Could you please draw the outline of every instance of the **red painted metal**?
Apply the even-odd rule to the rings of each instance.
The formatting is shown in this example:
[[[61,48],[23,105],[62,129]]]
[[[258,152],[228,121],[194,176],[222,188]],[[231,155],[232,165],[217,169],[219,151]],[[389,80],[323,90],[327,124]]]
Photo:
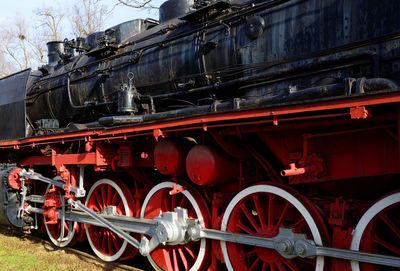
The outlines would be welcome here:
[[[308,171],[310,171],[306,168],[297,168],[294,162],[289,164],[289,169],[285,170],[282,170],[281,173],[282,176],[292,176],[304,174]]]
[[[21,189],[21,176],[20,178],[19,174],[22,169],[23,168],[16,168],[16,169],[12,171],[8,177],[8,182],[10,186],[14,189],[18,190]]]
[[[204,123],[208,123],[224,121],[229,121],[258,118],[263,117],[285,115],[308,112],[313,112],[347,108],[359,106],[363,106],[392,103],[400,102],[400,94],[396,92],[392,93],[387,93],[356,97],[347,97],[326,101],[321,101],[317,103],[313,103],[296,105],[278,107],[270,109],[261,109],[237,112],[221,113],[204,116],[188,118],[170,121],[159,122],[154,124],[134,125],[109,129],[97,129],[86,131],[73,132],[60,134],[32,137],[19,140],[4,141],[0,142],[0,148],[11,148],[29,145],[33,143],[38,144],[48,144],[52,142],[66,142],[69,140],[83,140],[89,136],[94,140],[99,137],[105,137],[109,136],[114,139],[124,137],[120,134],[141,133],[136,135],[152,134],[155,129],[160,129],[174,128],[182,126],[201,124],[201,129]]]
[[[176,185],[175,183],[169,193],[171,196],[180,193],[186,189],[183,186],[179,188],[178,187],[177,183]]]
[[[29,156],[25,158],[19,163],[19,164],[24,167],[24,166],[43,165],[52,165],[52,156]]]
[[[176,176],[182,174],[186,172],[185,164],[186,158],[192,144],[189,143],[189,141],[180,139],[161,139],[156,145],[154,149],[154,163],[159,172],[165,175],[169,175]]]
[[[235,182],[235,181],[239,175],[239,166],[238,162],[232,159],[226,155],[219,151],[214,148],[208,146],[202,145],[197,145],[191,149],[187,156],[186,161],[186,168],[188,175],[193,182],[199,185],[215,185],[219,183],[229,182],[230,181]]]
[[[43,214],[46,219],[45,223],[47,224],[54,225],[58,223],[57,220],[58,217],[57,212],[57,208],[61,208],[61,200],[59,191],[53,186],[51,189],[49,189],[47,194],[45,194],[44,212]]]
[[[350,108],[350,111],[351,119],[366,119],[366,118],[371,116],[369,110],[368,110],[363,106],[357,106],[359,107],[354,107]]]
[[[135,205],[129,215],[138,215],[146,191],[159,182],[159,173],[170,176],[176,182],[180,174],[202,186],[205,201],[200,197],[202,212],[212,211],[212,219],[208,226],[218,230],[221,226],[221,218],[230,199],[241,190],[250,185],[270,180],[292,184],[318,184],[293,186],[298,187],[307,195],[316,195],[306,202],[314,215],[318,213],[317,209],[325,209],[324,219],[318,215],[318,225],[322,227],[329,226],[333,247],[349,249],[353,228],[364,208],[353,206],[356,197],[353,193],[358,184],[377,182],[372,188],[390,189],[379,182],[381,177],[394,178],[400,173],[400,132],[400,106],[396,112],[391,105],[380,112],[380,107],[373,105],[400,102],[400,93],[388,93],[377,95],[274,108],[215,114],[148,124],[135,124],[111,128],[51,135],[0,142],[0,148],[12,148],[19,155],[28,155],[19,162],[19,166],[54,166],[56,170],[49,170],[48,175],[53,177],[56,171],[66,182],[66,191],[52,190],[45,196],[44,213],[46,224],[52,225],[54,237],[61,232],[57,211],[60,207],[60,193],[70,198],[69,189],[77,186],[79,175],[79,166],[90,165],[92,170],[133,177],[120,187],[130,192],[129,201]],[[294,209],[284,211],[287,205],[286,199],[278,199],[267,193],[245,198],[234,211],[228,226],[230,230],[272,237],[277,234],[272,222],[284,221],[286,228],[302,219]],[[378,215],[367,229],[362,244],[362,250],[383,253],[387,250],[396,254],[400,254],[399,220],[393,214],[398,214],[400,208],[396,206]],[[270,250],[227,244],[236,271],[267,266],[285,266],[280,255]],[[193,217],[193,208],[181,192],[194,189],[174,187],[157,191],[151,199],[145,213],[146,218],[154,218],[161,211],[171,211],[178,205],[188,209]],[[189,267],[193,259],[188,256],[197,254],[197,242],[182,246],[160,246],[152,255],[158,265],[172,269]],[[100,227],[88,226],[97,248],[105,254],[112,254],[112,250],[118,249],[113,235]],[[90,208],[99,212],[114,204],[115,191],[104,185],[98,188],[89,200]],[[211,262],[210,270],[217,270],[218,262],[223,260],[219,242],[212,242],[212,256],[204,260]],[[193,137],[199,142],[219,145],[220,151],[206,145],[197,145],[190,150],[180,138]],[[296,258],[287,261],[301,270],[312,269],[313,261]],[[348,262],[333,259],[329,261],[331,270],[350,270]],[[18,172],[14,171],[9,178],[9,183],[15,189],[20,189]],[[361,186],[359,196],[371,200],[376,194]],[[244,263],[236,259],[248,258],[251,253],[254,259]],[[309,234],[307,227],[299,227],[298,232]],[[289,165],[289,169],[280,173],[288,178],[281,178],[278,172]],[[363,270],[377,270],[369,265],[362,265]],[[348,202],[341,199],[341,193],[349,198]],[[47,145],[51,146],[52,154],[48,152]],[[286,191],[293,191],[291,187],[285,186]],[[40,150],[44,156],[37,156]]]

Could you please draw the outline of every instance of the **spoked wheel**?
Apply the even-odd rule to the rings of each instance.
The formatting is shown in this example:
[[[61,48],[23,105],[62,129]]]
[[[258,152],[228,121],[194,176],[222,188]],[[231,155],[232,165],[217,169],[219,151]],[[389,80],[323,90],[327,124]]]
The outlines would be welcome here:
[[[326,230],[318,213],[307,200],[299,195],[289,187],[284,186],[266,185],[255,185],[244,190],[237,194],[230,202],[225,212],[222,222],[221,230],[231,232],[262,236],[271,238],[279,235],[279,228],[285,228],[292,229],[296,233],[306,234],[308,239],[313,240],[317,245],[321,245],[325,242]],[[324,270],[324,258],[320,256],[313,259],[301,258],[286,259],[275,250],[258,247],[229,243],[221,240],[221,247],[228,270],[243,271],[241,270],[284,271],[289,270],[293,271]]]
[[[187,208],[189,218],[197,218],[200,224],[205,227],[209,225],[209,213],[205,203],[199,194],[186,190],[174,195],[169,194],[175,183],[171,182],[164,182],[153,187],[145,198],[141,213],[141,218],[145,218],[152,219],[158,216],[162,212],[173,211],[176,207]],[[171,271],[180,270],[200,270],[207,266],[209,244],[204,238],[197,242],[191,242],[185,245],[167,246],[159,245],[148,257],[151,264],[156,270],[167,270]]]
[[[101,179],[92,186],[88,194],[86,202],[86,206],[92,210],[101,214],[114,215],[133,216],[134,212],[134,203],[132,195],[126,185],[121,182],[117,182],[107,179]],[[115,234],[107,228],[95,226],[89,224],[85,224],[87,238],[92,249],[98,257],[105,261],[115,261],[121,257],[127,247],[127,241]]]
[[[351,249],[366,252],[386,255],[400,257],[400,192],[385,197],[372,205],[362,217],[356,227],[353,233],[353,237],[351,245]],[[398,270],[398,268],[361,263],[354,261],[350,263],[353,271],[357,271]]]
[[[61,219],[57,219],[57,224],[46,224],[47,220],[48,221],[46,217],[44,215],[44,225],[47,233],[52,243],[59,247],[65,247],[74,245],[76,241],[75,235],[78,227],[78,223],[77,222],[69,221],[65,220],[63,223]],[[50,190],[51,185],[49,185],[46,190],[46,194],[48,194],[49,188]],[[60,196],[61,198],[61,193],[59,192],[58,192]],[[64,229],[63,232],[61,227],[65,228]]]

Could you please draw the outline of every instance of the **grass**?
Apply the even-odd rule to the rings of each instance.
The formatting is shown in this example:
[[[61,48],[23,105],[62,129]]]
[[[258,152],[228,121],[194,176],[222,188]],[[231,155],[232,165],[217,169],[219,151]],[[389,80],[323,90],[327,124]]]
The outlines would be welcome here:
[[[58,248],[49,242],[45,240],[34,238],[2,228],[0,228],[0,271],[12,271],[16,270],[21,271],[46,270],[50,271],[67,270],[75,271],[80,270],[134,270],[133,268],[119,267],[117,265],[103,262],[93,256],[73,250]]]

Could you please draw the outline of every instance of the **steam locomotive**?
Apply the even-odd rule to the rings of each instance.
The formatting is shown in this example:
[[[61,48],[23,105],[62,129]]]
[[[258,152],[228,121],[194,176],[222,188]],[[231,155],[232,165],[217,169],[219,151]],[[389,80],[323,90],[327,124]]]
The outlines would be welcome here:
[[[63,247],[87,240],[96,255],[106,262],[146,256],[154,270],[364,270],[397,270],[400,266],[400,196],[398,180],[400,172],[400,36],[399,1],[348,0],[280,0],[248,1],[168,0],[160,6],[160,20],[136,19],[85,37],[48,43],[48,63],[37,70],[28,69],[0,79],[0,223],[28,232],[35,230],[45,233],[55,245]]]

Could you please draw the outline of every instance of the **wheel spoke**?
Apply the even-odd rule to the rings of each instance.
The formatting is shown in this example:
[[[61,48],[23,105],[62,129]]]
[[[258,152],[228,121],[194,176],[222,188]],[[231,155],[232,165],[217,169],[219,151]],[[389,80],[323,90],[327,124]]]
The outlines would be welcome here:
[[[111,231],[107,231],[107,238],[109,253],[110,255],[114,253],[113,250],[113,245],[112,238],[110,232]]]
[[[187,198],[184,196],[182,196],[179,206],[183,208],[184,208],[185,205],[183,205],[187,202]]]
[[[176,206],[176,195],[172,195],[171,198],[171,211],[175,211],[174,210]]]
[[[101,198],[103,202],[103,207],[106,207],[107,205],[106,198],[107,200],[106,196],[105,185],[102,185],[100,186]]]
[[[306,221],[305,221],[304,217],[301,217],[301,219],[299,219],[296,223],[291,226],[290,227],[290,228],[295,230],[296,232],[300,232],[300,230],[302,227],[302,226],[306,225]]]
[[[377,236],[374,236],[373,241],[389,250],[398,255],[400,255],[400,248],[397,247],[383,240]]]
[[[237,226],[244,231],[249,234],[254,235],[255,235],[255,232],[243,224],[241,223],[243,222],[238,222]]]
[[[170,203],[164,198],[162,202],[163,208],[160,209],[164,212],[172,211],[170,209]]]
[[[100,196],[97,192],[96,190],[94,193],[94,196],[98,204],[98,206],[100,210],[104,209],[103,201],[102,200]]]
[[[257,253],[256,252],[255,250],[251,250],[251,251],[245,253],[240,256],[244,258]]]
[[[281,226],[283,222],[290,205],[288,201],[286,201],[285,206],[281,213],[278,221],[274,228],[274,230],[278,230]]]
[[[122,200],[117,206],[117,207],[116,209],[118,214],[120,215],[124,215],[124,204]]]
[[[107,188],[107,197],[106,204],[107,206],[111,206],[112,197],[113,195],[113,191],[111,190],[113,190],[111,186],[107,186],[108,190]]]
[[[267,271],[268,265],[268,263],[267,262],[263,262],[262,271]]]
[[[113,233],[111,233],[111,238],[113,242],[113,244],[116,249],[117,252],[120,248],[120,245],[115,234]]]
[[[172,253],[174,266],[174,270],[179,270],[178,257],[177,259],[176,251],[175,247],[173,250],[172,248]]]
[[[177,249],[179,253],[180,258],[184,266],[185,270],[188,270],[189,268],[189,266],[185,255],[184,254],[184,253],[181,247],[178,247]]]
[[[285,267],[283,266],[282,262],[277,262],[277,264],[276,265],[279,271],[285,271]]]
[[[268,227],[266,228],[271,229],[275,228],[274,227],[274,198],[275,198],[272,194],[268,194]]]
[[[241,203],[240,206],[240,207],[242,211],[245,215],[255,230],[255,231],[259,231],[260,229],[260,228],[257,224],[257,223],[252,215],[248,210],[244,204],[245,203]]]
[[[167,270],[176,270],[174,269],[173,268],[173,267],[170,256],[169,252],[165,249],[162,249],[162,251],[164,258],[167,268]]]
[[[65,235],[67,235],[69,231],[69,228],[67,222],[64,222],[64,226],[65,232],[64,230]]]
[[[191,250],[190,245],[188,245],[184,246],[185,249],[190,256],[194,259],[196,259],[196,257],[193,251]]]
[[[395,225],[393,223],[389,218],[387,213],[383,215],[382,214],[381,218],[394,234],[400,239],[400,229]]]
[[[282,262],[292,271],[301,271],[297,268],[299,267],[296,267],[292,261],[288,259],[282,258]]]
[[[103,231],[102,242],[101,246],[104,252],[105,250],[106,252],[107,246],[107,240],[105,231]]]
[[[99,213],[102,211],[96,206],[94,205],[89,205],[88,207],[93,210]]]
[[[252,197],[253,199],[253,201],[256,208],[258,219],[259,217],[259,222],[261,226],[262,229],[263,227],[264,229],[265,225],[264,213],[261,207],[261,205],[259,200],[259,196],[260,195],[256,194]]]
[[[255,270],[255,269],[260,261],[260,258],[257,258],[254,262],[248,269],[248,271]]]
[[[298,259],[297,257],[297,259],[310,265],[314,267],[315,267],[315,263],[312,259],[304,258],[299,257]]]
[[[119,197],[118,193],[115,191],[112,199],[110,203],[110,206],[115,206]]]

